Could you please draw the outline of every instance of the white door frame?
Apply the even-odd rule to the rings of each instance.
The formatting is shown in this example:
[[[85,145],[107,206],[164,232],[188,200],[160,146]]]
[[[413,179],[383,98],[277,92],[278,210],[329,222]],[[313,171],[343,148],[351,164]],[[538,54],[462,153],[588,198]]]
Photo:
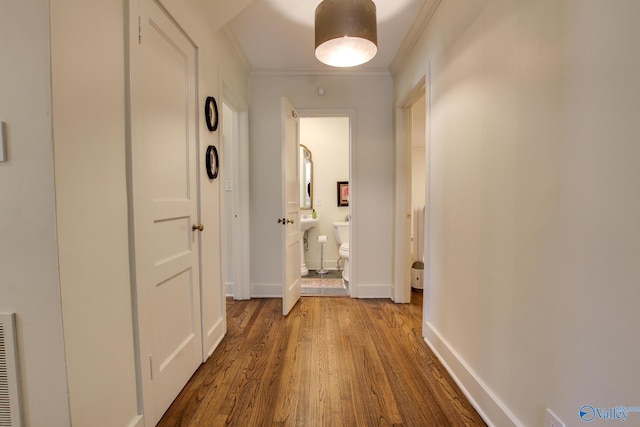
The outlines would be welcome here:
[[[233,295],[234,300],[245,300],[250,299],[250,236],[249,231],[250,227],[249,166],[248,109],[245,103],[238,99],[227,86],[223,84],[222,91],[222,100],[232,111],[233,117],[231,121],[233,127],[232,158],[232,177],[225,176],[233,181],[233,218],[231,230],[225,230],[227,236],[232,236],[232,250],[234,286]],[[221,204],[221,213],[225,210]],[[225,123],[224,116],[221,123]]]
[[[425,96],[427,101],[426,134],[426,150],[427,155],[426,172],[426,185],[425,234],[427,234],[429,219],[429,156],[430,148],[429,125],[429,107],[428,88],[425,75],[416,85],[404,100],[396,109],[395,179],[394,228],[394,269],[392,289],[392,299],[397,303],[409,303],[411,298],[411,259],[410,250],[411,240],[410,236],[412,212],[411,205],[411,159],[412,131],[411,108],[420,97]],[[424,300],[426,305],[428,290],[427,284],[430,259],[428,255],[429,239],[425,235],[425,271]]]
[[[349,196],[350,200],[356,200],[357,189],[356,170],[356,124],[356,109],[296,109],[301,118],[326,117],[349,117]],[[357,221],[357,203],[349,203],[349,214],[350,218],[349,235],[349,250],[350,268],[349,293],[351,298],[357,298],[358,296],[356,259],[357,249],[356,233]]]

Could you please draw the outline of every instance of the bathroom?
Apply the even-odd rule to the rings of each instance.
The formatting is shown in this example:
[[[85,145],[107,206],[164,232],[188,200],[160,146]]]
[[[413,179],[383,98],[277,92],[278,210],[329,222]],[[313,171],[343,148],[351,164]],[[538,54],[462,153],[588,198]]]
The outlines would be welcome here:
[[[312,272],[302,277],[312,277],[315,271],[323,269],[328,271],[328,277],[341,277],[344,269],[346,259],[339,254],[340,245],[336,241],[333,222],[343,222],[350,217],[349,203],[344,200],[345,185],[348,192],[350,159],[350,116],[325,116],[323,117],[301,117],[300,125],[301,160],[303,159],[304,147],[308,150],[312,164],[311,183],[310,187],[301,177],[301,194],[306,194],[307,186],[311,188],[311,203],[304,203],[305,198],[301,197],[301,217],[311,217],[314,210],[317,215],[317,224],[308,229],[303,247],[303,262],[307,267],[302,269],[301,274],[307,269]],[[326,235],[326,243],[320,243],[318,238]],[[343,191],[343,201],[339,197],[339,188]]]
[[[426,221],[427,217],[426,202],[427,162],[426,139],[426,99],[423,93],[410,108],[410,138],[409,138],[411,158],[411,241],[410,254],[412,266],[411,273],[411,288],[416,289],[424,289],[424,274],[426,247]]]

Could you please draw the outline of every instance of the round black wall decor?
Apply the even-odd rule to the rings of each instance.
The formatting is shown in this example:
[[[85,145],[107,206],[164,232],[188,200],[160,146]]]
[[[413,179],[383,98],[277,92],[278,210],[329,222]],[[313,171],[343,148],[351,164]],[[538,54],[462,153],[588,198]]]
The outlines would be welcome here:
[[[206,156],[206,171],[209,179],[213,179],[217,178],[218,174],[219,166],[219,161],[218,152],[215,146],[209,145],[207,149]]]
[[[218,124],[218,109],[216,101],[214,97],[208,96],[205,102],[205,118],[208,130],[213,131],[217,130]]]

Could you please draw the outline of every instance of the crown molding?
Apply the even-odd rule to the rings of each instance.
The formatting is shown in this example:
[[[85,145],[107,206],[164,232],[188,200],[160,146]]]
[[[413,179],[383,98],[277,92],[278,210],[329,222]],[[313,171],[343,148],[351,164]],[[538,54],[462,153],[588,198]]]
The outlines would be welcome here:
[[[253,69],[250,74],[252,76],[318,76],[341,77],[386,78],[392,77],[389,71],[385,69],[363,70],[346,70],[342,69],[332,70],[306,69]]]
[[[234,33],[227,24],[222,29],[222,31],[230,45],[232,49],[240,63],[249,75],[252,72],[253,68],[244,51],[242,47]]]
[[[441,1],[442,0],[426,0],[421,9],[398,50],[389,68],[391,75],[395,76],[403,65],[420,36],[435,13]]]

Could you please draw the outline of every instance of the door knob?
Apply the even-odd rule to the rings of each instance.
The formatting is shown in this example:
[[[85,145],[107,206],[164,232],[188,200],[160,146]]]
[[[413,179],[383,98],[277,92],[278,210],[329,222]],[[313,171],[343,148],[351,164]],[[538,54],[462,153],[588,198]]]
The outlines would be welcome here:
[[[286,221],[287,224],[294,224],[294,220],[288,219]]]
[[[204,230],[204,226],[203,224],[195,225],[196,224],[192,225],[192,229],[193,231],[197,230],[202,231]]]

